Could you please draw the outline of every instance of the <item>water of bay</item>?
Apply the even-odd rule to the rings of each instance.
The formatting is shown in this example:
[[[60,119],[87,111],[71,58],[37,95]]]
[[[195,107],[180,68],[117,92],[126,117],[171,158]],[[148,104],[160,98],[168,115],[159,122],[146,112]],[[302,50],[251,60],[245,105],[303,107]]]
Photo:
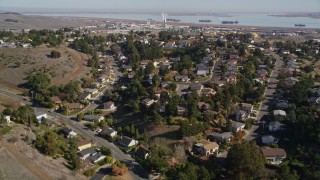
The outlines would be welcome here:
[[[172,16],[168,14],[167,18],[180,20],[180,22],[185,23],[199,23],[199,20],[210,20],[212,21],[206,24],[221,24],[222,21],[236,21],[240,22],[236,25],[243,26],[251,26],[274,27],[287,27],[285,28],[295,27],[295,24],[304,24],[306,28],[320,28],[320,19],[315,19],[307,17],[285,17],[271,16],[271,14],[257,14],[235,13],[231,14],[217,16],[217,15],[213,16],[195,15],[180,15]],[[103,13],[98,13],[29,13],[26,15],[38,15],[60,17],[83,17],[119,19],[134,20],[146,20],[151,19],[157,21],[162,21],[162,17],[160,13],[158,14],[151,14],[129,13]]]

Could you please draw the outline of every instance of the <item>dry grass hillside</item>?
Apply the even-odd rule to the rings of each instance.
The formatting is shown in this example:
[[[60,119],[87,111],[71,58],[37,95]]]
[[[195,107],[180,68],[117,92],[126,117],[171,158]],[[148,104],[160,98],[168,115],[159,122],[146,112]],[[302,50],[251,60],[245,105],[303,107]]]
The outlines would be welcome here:
[[[64,84],[73,79],[78,79],[82,77],[87,71],[86,65],[87,56],[83,54],[66,47],[53,48],[41,47],[39,48],[34,48],[30,49],[18,48],[13,49],[5,48],[0,48],[0,88],[6,87],[7,89],[19,91],[18,87],[26,83],[26,78],[29,72],[41,70],[49,74],[52,80],[52,84]],[[57,50],[61,53],[61,57],[57,59],[53,59],[47,56],[50,54],[51,50]]]

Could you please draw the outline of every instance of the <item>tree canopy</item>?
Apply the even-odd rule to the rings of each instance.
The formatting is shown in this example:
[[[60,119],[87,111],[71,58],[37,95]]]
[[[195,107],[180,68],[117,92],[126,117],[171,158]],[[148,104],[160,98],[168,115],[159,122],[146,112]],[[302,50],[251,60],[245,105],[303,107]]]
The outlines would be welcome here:
[[[261,175],[265,170],[265,166],[266,160],[255,143],[251,143],[244,141],[246,142],[234,144],[230,149],[227,156],[227,161],[229,168],[232,173],[233,176],[237,178],[242,178],[246,179],[251,178],[257,178],[261,176]]]

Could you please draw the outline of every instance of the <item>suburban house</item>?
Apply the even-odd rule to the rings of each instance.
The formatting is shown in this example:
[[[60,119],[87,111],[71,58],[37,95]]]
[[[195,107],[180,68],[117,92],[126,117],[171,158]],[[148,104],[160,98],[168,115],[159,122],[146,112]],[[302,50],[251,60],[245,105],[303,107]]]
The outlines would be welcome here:
[[[84,160],[91,156],[95,155],[96,153],[97,155],[97,151],[90,147],[91,148],[87,148],[82,150],[77,153],[77,154],[81,160]]]
[[[227,63],[229,65],[236,65],[237,63],[237,59],[231,58],[233,59],[229,59]]]
[[[159,111],[160,113],[164,113],[166,110],[166,103],[162,103],[164,104],[161,104]]]
[[[126,66],[122,66],[124,67],[122,68],[128,72],[132,72],[132,66],[128,65],[124,65]]]
[[[84,118],[85,121],[93,122],[98,121],[99,122],[105,119],[104,116],[98,115],[85,115]]]
[[[241,103],[241,109],[247,112],[251,113],[253,109],[253,105],[248,103]]]
[[[148,107],[152,105],[155,101],[152,99],[147,98],[143,100],[142,99],[142,104],[143,104]]]
[[[205,156],[209,156],[214,154],[218,152],[219,148],[219,146],[216,142],[212,142],[205,140],[201,140],[201,141],[193,146],[193,151],[200,154],[200,155]]]
[[[82,139],[78,138],[76,141],[77,145],[79,151],[81,151],[85,149],[89,148],[93,145],[92,144],[90,140]]]
[[[202,88],[199,92],[198,90],[198,94],[202,96],[207,96],[212,95],[213,97],[216,93],[217,92],[213,89],[211,88]]]
[[[36,117],[39,123],[41,123],[42,119],[43,118],[47,119],[48,117],[47,113],[41,112],[36,112],[35,115],[36,113]]]
[[[224,79],[226,83],[235,84],[237,81],[237,79],[235,75],[228,75],[224,76]]]
[[[267,70],[263,69],[259,70],[257,70],[258,76],[259,79],[264,80],[267,75],[268,71],[267,73]]]
[[[286,157],[287,155],[285,150],[281,148],[275,148],[265,147],[261,147],[260,149],[262,153],[270,164],[274,164],[277,165],[281,164]]]
[[[209,69],[207,65],[203,64],[199,64],[198,66],[197,64],[197,75],[200,76],[206,76],[207,73],[209,73]]]
[[[291,54],[290,53],[290,50],[282,50],[282,54],[287,55]]]
[[[114,102],[110,101],[108,101],[103,104],[104,105],[104,109],[109,110],[115,110],[116,109],[116,105],[115,107]]]
[[[87,92],[83,92],[83,93],[79,95],[78,100],[80,101],[89,100],[91,97],[91,93]]]
[[[239,121],[244,121],[244,119],[248,117],[248,115],[246,111],[242,110],[238,110],[235,114],[236,116],[236,120]]]
[[[206,110],[210,109],[210,104],[203,102],[198,102],[197,107],[198,105],[198,108],[202,110]]]
[[[149,156],[149,150],[146,148],[142,146],[139,146],[139,147],[135,154],[136,154],[137,158],[138,156],[139,158],[144,160],[145,159]]]
[[[183,115],[187,112],[187,108],[183,106],[178,106],[177,109],[178,115]]]
[[[65,128],[60,129],[58,132],[59,135],[62,135],[67,138],[72,138],[77,136],[77,133],[75,132],[70,128],[65,127]]]
[[[175,78],[175,81],[187,82],[191,80],[190,79],[187,75],[175,75],[174,80]]]
[[[212,59],[213,58],[206,56],[208,57],[204,57],[201,59],[201,63],[204,64],[208,64]]]
[[[278,143],[278,139],[271,135],[266,135],[262,136],[262,143],[265,144],[277,144]]]
[[[134,78],[135,74],[134,72],[130,72],[129,74],[128,72],[128,78],[130,79]]]
[[[108,82],[108,79],[104,77],[98,77],[97,80],[98,82],[103,83]]]
[[[210,139],[218,143],[226,143],[224,142],[228,143],[231,142],[234,137],[232,134],[232,132],[225,132],[221,133],[211,133],[213,134],[209,136],[209,140]]]
[[[242,131],[244,130],[245,126],[245,124],[243,123],[238,122],[230,120],[232,127],[233,131],[237,133],[237,132]]]
[[[117,131],[116,131],[110,127],[108,126],[104,126],[106,127],[103,127],[99,133],[100,136],[105,137],[109,137],[113,138],[117,135]]]
[[[97,89],[85,89],[84,91],[91,94],[92,95],[99,93],[99,90]]]
[[[95,154],[90,156],[89,159],[92,163],[98,163],[100,161],[105,159],[106,157],[107,156],[100,154],[102,153],[97,153]]]
[[[201,84],[191,84],[189,87],[190,90],[193,91],[198,92],[202,90],[203,89],[203,85]]]
[[[275,119],[278,120],[282,120],[285,116],[286,118],[286,112],[282,110],[274,110],[273,113]]]
[[[270,132],[273,132],[278,131],[282,129],[282,124],[278,121],[273,121],[269,123],[268,127]]]
[[[286,88],[292,88],[299,80],[295,78],[291,77],[288,77],[286,78],[284,83]]]
[[[277,101],[276,108],[282,109],[286,109],[290,106],[289,105],[287,102],[283,101],[279,101],[278,103]]]
[[[137,145],[138,145],[138,141],[134,139],[130,138],[126,136],[122,136],[118,141],[118,143],[124,147],[128,147],[127,148]]]
[[[74,110],[83,108],[83,105],[79,103],[71,103],[67,104],[68,111],[69,110]]]
[[[313,97],[310,97],[308,101],[310,105],[319,105],[320,103],[320,97],[316,97],[312,96]]]
[[[51,102],[55,105],[56,105],[56,106],[61,104],[61,101],[59,97],[57,96],[52,96],[54,97],[50,97]]]

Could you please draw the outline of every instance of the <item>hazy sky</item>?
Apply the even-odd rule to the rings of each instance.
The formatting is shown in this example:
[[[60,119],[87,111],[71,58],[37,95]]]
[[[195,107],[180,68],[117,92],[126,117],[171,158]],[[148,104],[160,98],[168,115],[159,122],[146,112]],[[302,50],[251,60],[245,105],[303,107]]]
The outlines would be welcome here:
[[[230,12],[234,11],[239,12],[306,12],[320,12],[320,0],[0,0],[0,10],[7,7],[18,8],[64,8],[87,9],[133,9],[131,10],[140,9],[149,9],[164,10],[168,9],[175,10],[180,10],[199,11],[204,10],[212,12]]]

